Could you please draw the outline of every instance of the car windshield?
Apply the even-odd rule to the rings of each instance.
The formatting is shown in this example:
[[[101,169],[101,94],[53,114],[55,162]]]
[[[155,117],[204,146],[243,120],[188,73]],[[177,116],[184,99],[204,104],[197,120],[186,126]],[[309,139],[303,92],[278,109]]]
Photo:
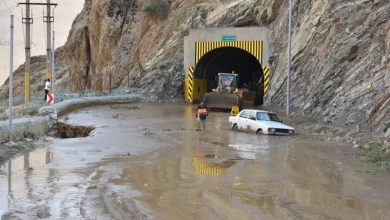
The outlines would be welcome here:
[[[281,122],[281,121],[277,116],[277,115],[272,113],[268,113],[268,115],[270,119],[270,121]]]
[[[257,112],[256,116],[257,118],[257,120],[270,121],[281,122],[277,116],[277,115],[273,113],[261,112]]]

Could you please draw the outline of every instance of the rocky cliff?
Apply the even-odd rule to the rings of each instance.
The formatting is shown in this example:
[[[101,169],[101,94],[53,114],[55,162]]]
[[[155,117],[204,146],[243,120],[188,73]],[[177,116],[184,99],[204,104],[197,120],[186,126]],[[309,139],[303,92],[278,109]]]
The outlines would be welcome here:
[[[59,62],[64,64],[64,80],[57,86],[75,91],[88,90],[106,91],[112,88],[135,88],[158,99],[170,99],[182,96],[184,73],[182,65],[183,49],[183,38],[191,28],[265,26],[271,30],[269,35],[271,52],[272,70],[270,94],[267,104],[285,105],[287,53],[287,28],[288,8],[287,1],[277,0],[262,1],[258,0],[94,0],[86,0],[83,11],[76,18],[66,44],[61,53]],[[303,113],[324,120],[332,125],[348,127],[357,132],[373,132],[390,135],[390,66],[390,4],[388,0],[315,0],[305,1],[295,0],[293,10],[292,65],[292,106],[294,112]],[[1,95],[6,93],[4,86]]]

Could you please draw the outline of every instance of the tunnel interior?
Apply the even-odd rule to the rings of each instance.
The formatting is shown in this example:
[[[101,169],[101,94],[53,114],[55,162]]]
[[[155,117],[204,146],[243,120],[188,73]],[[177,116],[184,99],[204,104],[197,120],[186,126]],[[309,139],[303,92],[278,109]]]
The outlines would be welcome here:
[[[251,91],[256,91],[263,82],[263,72],[262,67],[259,61],[253,55],[246,51],[239,48],[233,47],[221,47],[223,48],[218,48],[209,52],[202,57],[196,65],[194,74],[196,79],[206,79],[206,92],[210,92],[218,86],[218,73],[231,73],[233,72],[239,75],[238,86],[240,88],[245,88]]]

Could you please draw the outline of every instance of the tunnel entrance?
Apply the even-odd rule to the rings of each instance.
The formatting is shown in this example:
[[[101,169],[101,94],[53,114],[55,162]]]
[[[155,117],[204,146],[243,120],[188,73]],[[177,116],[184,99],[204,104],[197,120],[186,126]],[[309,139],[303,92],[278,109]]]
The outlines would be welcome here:
[[[196,65],[194,72],[194,79],[199,82],[202,82],[203,86],[201,86],[203,91],[197,91],[203,94],[211,92],[218,87],[218,73],[233,73],[238,74],[238,88],[241,90],[255,92],[256,96],[254,101],[254,105],[258,105],[263,104],[263,90],[264,84],[263,69],[258,59],[250,53],[242,49],[235,47],[222,47],[210,51],[204,55],[202,57]]]

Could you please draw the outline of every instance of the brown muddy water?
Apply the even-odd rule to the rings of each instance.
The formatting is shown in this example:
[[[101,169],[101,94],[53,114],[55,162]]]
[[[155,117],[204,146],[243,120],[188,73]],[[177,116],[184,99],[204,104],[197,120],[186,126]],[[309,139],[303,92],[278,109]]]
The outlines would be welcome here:
[[[376,173],[374,165],[362,164],[362,158],[355,158],[352,147],[312,140],[298,131],[293,137],[271,136],[258,136],[253,134],[231,131],[227,121],[228,113],[211,113],[207,123],[207,131],[197,132],[193,106],[177,104],[140,104],[139,108],[134,105],[107,106],[85,109],[71,114],[61,120],[68,123],[96,127],[89,137],[69,139],[54,139],[51,144],[16,158],[0,167],[0,214],[5,219],[208,219],[387,219],[390,215],[390,175]]]

